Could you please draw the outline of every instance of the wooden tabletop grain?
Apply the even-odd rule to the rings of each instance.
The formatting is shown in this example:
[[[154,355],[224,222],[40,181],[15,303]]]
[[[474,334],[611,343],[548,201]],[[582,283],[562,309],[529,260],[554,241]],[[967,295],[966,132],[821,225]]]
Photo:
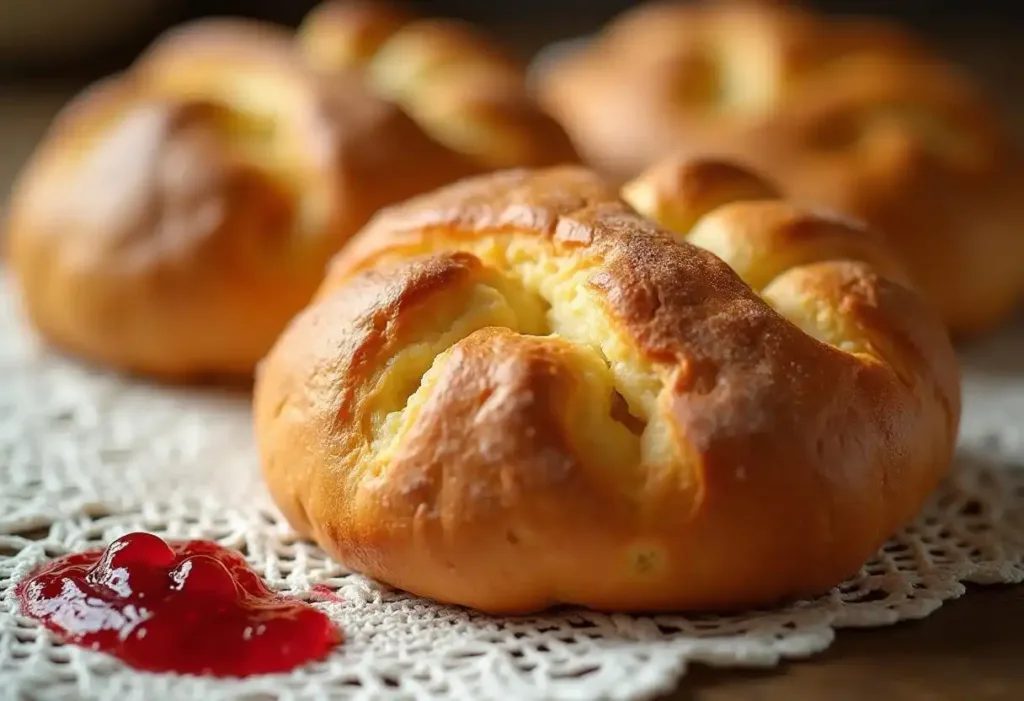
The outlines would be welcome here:
[[[1024,701],[1024,587],[978,587],[924,619],[871,630],[840,630],[832,647],[823,654],[765,671],[744,672],[696,667],[686,676],[676,691],[662,698],[670,701]]]

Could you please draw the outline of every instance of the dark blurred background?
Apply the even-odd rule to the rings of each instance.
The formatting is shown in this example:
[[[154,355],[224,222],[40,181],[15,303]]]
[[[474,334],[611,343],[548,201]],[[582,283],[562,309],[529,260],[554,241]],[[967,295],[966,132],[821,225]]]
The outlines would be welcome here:
[[[317,3],[313,0],[109,0],[0,0],[0,70],[5,80],[70,78],[90,76],[121,67],[167,25],[201,15],[244,15],[294,25]],[[637,3],[626,0],[408,0],[406,4],[429,14],[459,16],[488,26],[517,51],[526,55],[556,38],[591,32],[616,14]],[[892,17],[911,25],[923,33],[949,39],[954,45],[958,36],[967,36],[998,44],[1024,40],[1024,4],[1012,0],[805,0],[804,4],[836,14],[872,14]]]

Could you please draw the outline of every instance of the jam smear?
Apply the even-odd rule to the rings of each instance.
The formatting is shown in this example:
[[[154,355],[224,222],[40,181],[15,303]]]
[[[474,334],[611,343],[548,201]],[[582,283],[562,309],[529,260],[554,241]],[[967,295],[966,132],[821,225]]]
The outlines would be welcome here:
[[[316,584],[311,588],[312,600],[317,601],[335,603],[344,603],[344,598],[325,584]]]
[[[304,602],[271,592],[240,554],[208,541],[165,541],[153,534],[138,532],[114,540],[107,549],[72,554],[47,563],[20,582],[16,589],[23,614],[34,618],[69,642],[112,654],[135,668],[157,672],[236,677],[289,671],[302,664],[323,658],[343,637],[326,615]]]

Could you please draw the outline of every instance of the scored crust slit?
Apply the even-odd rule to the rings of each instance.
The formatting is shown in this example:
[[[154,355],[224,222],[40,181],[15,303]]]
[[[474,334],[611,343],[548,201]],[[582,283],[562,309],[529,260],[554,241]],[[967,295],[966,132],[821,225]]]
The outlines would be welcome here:
[[[295,319],[259,368],[255,398],[256,430],[264,475],[276,502],[292,525],[351,568],[413,593],[494,612],[525,612],[564,602],[609,610],[716,609],[752,606],[821,593],[851,574],[915,513],[949,467],[959,419],[959,380],[955,356],[940,321],[908,286],[884,245],[868,232],[777,200],[772,188],[732,165],[692,160],[652,170],[623,190],[636,212],[611,186],[581,167],[510,171],[467,180],[380,212],[336,259],[314,303]],[[692,226],[674,231],[646,219],[665,210]]]

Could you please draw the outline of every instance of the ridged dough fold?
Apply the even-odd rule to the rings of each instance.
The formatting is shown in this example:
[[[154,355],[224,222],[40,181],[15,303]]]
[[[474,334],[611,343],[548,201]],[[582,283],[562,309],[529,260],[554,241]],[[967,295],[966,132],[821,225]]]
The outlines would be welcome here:
[[[623,189],[640,213],[595,174],[578,167],[504,172],[467,180],[383,211],[336,257],[315,302],[294,321],[260,368],[254,403],[263,471],[276,501],[292,524],[348,566],[413,593],[494,612],[525,612],[564,602],[609,610],[717,609],[756,605],[821,593],[852,573],[919,508],[950,465],[960,413],[957,361],[941,322],[912,289],[880,239],[846,221],[808,212],[777,198],[756,176],[724,163],[695,160],[667,181],[655,170]],[[664,228],[647,218],[668,208],[692,224],[688,230]]]

